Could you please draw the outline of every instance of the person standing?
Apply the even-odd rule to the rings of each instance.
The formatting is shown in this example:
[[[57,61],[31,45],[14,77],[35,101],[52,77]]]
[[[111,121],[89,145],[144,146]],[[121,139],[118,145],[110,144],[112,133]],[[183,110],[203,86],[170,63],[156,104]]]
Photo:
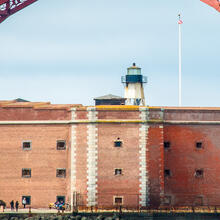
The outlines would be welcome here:
[[[25,196],[22,201],[22,203],[25,209],[25,207],[27,202]]]
[[[17,200],[15,204],[16,212],[18,212],[19,202]]]
[[[10,203],[11,209],[12,212],[14,209],[14,202],[13,199]]]

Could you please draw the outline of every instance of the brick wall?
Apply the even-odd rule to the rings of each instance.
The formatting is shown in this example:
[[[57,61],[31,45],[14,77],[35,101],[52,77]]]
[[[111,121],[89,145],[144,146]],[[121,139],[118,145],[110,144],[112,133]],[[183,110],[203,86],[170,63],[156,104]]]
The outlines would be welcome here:
[[[31,196],[31,205],[34,207],[47,207],[50,202],[55,202],[57,196],[59,195],[67,197],[67,178],[56,178],[56,168],[66,168],[66,173],[69,174],[68,166],[69,130],[68,126],[50,126],[36,125],[34,126],[0,126],[0,138],[1,142],[0,145],[1,151],[0,174],[1,178],[0,179],[0,198],[7,202],[7,205],[13,199],[18,200],[21,205],[21,196]],[[56,150],[56,140],[66,140],[67,146],[67,150]],[[27,140],[31,141],[32,145],[32,150],[22,150],[22,141]],[[22,178],[22,168],[31,168],[31,178]]]
[[[87,125],[82,125],[78,124],[76,128],[76,190],[80,195],[80,197],[78,203],[80,205],[86,205],[87,203],[87,146],[88,148],[87,141]]]
[[[112,207],[114,204],[113,197],[123,197],[123,205],[127,207],[139,207],[139,124],[99,124],[98,127],[98,183],[98,205],[101,207]],[[122,143],[122,147],[115,147],[114,142],[119,138]],[[122,175],[115,175],[115,169],[122,169]]]
[[[100,107],[77,107],[73,114],[70,109],[40,109],[30,107],[26,108],[18,107],[0,108],[0,148],[1,152],[0,173],[0,198],[9,203],[12,199],[17,200],[21,203],[21,196],[31,196],[32,207],[47,207],[50,202],[55,202],[57,196],[65,196],[67,202],[74,201],[73,196],[76,191],[78,205],[83,206],[97,205],[98,207],[111,208],[115,206],[114,197],[122,198],[123,206],[135,208],[142,206],[157,207],[170,201],[170,205],[218,205],[220,201],[220,189],[219,185],[220,181],[220,136],[220,115],[219,110],[199,109],[152,108],[143,108],[128,106]],[[67,150],[56,150],[56,140],[65,140],[67,144]],[[66,178],[56,178],[56,168],[66,168]],[[32,176],[28,178],[21,178],[22,168],[31,168]],[[31,141],[33,148],[29,151],[22,150],[22,141]],[[121,147],[114,147],[115,140],[119,140],[123,143]],[[170,142],[170,148],[164,149],[163,142]],[[122,169],[122,174],[115,176],[115,169]],[[203,176],[195,176],[196,170],[202,170]],[[169,176],[164,177],[164,169],[171,171]],[[16,125],[11,123],[18,120],[27,121]],[[196,148],[196,142],[202,143],[202,148]],[[64,123],[59,125],[52,120]],[[37,120],[45,120],[38,124]]]
[[[165,167],[171,170],[171,176],[165,178],[165,194],[172,197],[172,205],[197,205],[200,203],[204,205],[216,205],[220,204],[220,196],[219,198],[220,190],[220,175],[219,177],[220,169],[220,149],[219,145],[220,141],[220,127],[217,125],[170,125],[164,127],[164,140],[170,142],[170,148],[165,151]],[[202,169],[204,172],[203,177],[196,177],[194,172],[198,169]],[[200,149],[196,148],[196,142],[202,142],[203,147]]]
[[[5,108],[0,108],[0,121],[9,121],[13,120],[17,121],[34,120],[69,120],[70,118],[70,112],[65,109],[35,109],[31,107],[26,108],[28,107],[23,108],[21,107],[17,108],[13,107],[9,108],[10,107],[3,107]]]
[[[142,125],[138,122],[141,118],[139,108],[132,110],[130,108],[122,110],[109,109],[105,110],[99,108],[92,118],[93,112],[92,108],[81,108],[73,114],[69,111],[57,110],[42,110],[45,114],[41,117],[38,109],[28,108],[9,108],[7,114],[2,115],[2,121],[19,120],[26,121],[33,120],[48,120],[45,125],[34,124],[18,125],[0,125],[0,134],[2,158],[0,177],[0,186],[1,184],[0,198],[9,203],[12,199],[21,201],[21,195],[31,196],[31,205],[34,207],[47,207],[50,202],[55,202],[57,196],[65,196],[67,203],[73,201],[74,193],[77,192],[77,204],[80,206],[95,204],[101,207],[112,208],[115,204],[114,197],[122,197],[123,201],[123,206],[137,208],[139,207],[143,193],[146,193],[146,201],[141,206],[152,204],[159,205],[163,183],[161,173],[163,158],[161,151],[162,136],[161,128],[157,126],[151,126],[148,134],[148,125],[146,128],[146,134],[140,134]],[[74,124],[74,128],[71,124],[61,125],[49,124],[51,120],[71,119],[71,114],[74,120],[87,120]],[[67,145],[67,149],[63,151],[56,151],[56,140],[66,140]],[[23,151],[21,145],[23,140],[30,140],[33,148],[29,151]],[[21,172],[22,168],[31,168],[32,175],[31,178],[21,178]],[[56,178],[56,168],[66,168],[66,178]],[[146,178],[146,184],[141,167],[150,167],[146,172],[146,176],[152,179]],[[113,142],[119,139],[123,142],[121,147],[115,147]],[[97,165],[90,169],[90,159],[97,161]],[[115,175],[115,169],[122,169],[122,175]],[[143,138],[148,145],[144,148],[140,148]],[[95,194],[90,190],[93,184],[97,184]],[[95,203],[90,203],[91,193],[95,195]],[[110,120],[109,122],[93,123],[96,120]],[[98,144],[97,152],[93,152],[93,144]],[[145,154],[141,153],[141,149],[146,149]],[[141,159],[142,155],[146,155],[146,160]],[[71,173],[71,167],[76,170]],[[143,161],[149,163],[144,166]],[[97,159],[92,157],[97,154]],[[13,164],[7,163],[14,160]],[[128,122],[133,119],[135,122]],[[111,120],[116,120],[113,124]],[[11,179],[15,181],[8,182]],[[94,181],[96,177],[98,181]],[[146,190],[142,188],[146,186]]]
[[[147,151],[147,163],[149,179],[148,188],[149,186],[149,205],[153,207],[158,207],[161,203],[162,197],[163,199],[164,185],[164,165],[163,140],[163,126],[161,125],[151,125],[148,132]]]

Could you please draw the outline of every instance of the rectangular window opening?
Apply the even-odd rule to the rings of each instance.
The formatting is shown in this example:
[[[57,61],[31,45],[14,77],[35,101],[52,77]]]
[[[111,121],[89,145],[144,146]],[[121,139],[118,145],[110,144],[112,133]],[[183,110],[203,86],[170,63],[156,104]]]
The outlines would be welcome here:
[[[114,197],[114,204],[117,205],[122,205],[123,203],[123,198],[121,197]]]
[[[61,202],[65,203],[65,196],[57,196],[57,200],[56,201],[60,202],[63,203]]]
[[[171,196],[165,196],[164,199],[164,205],[171,205],[171,198],[172,200]]]
[[[25,178],[31,178],[31,169],[29,168],[23,168],[22,171],[22,177]]]
[[[115,169],[115,175],[122,175],[122,169]]]
[[[117,147],[122,147],[122,140],[121,142],[120,138],[117,138],[116,142],[115,140],[114,142],[114,146]]]
[[[27,200],[26,201],[26,205],[31,205],[31,196],[22,196],[22,200],[21,204],[23,204],[23,201]]]
[[[170,177],[171,176],[171,172],[170,169],[165,169],[164,172],[164,176],[166,177]]]
[[[23,150],[31,150],[31,142],[29,141],[24,141],[23,140],[22,145]]]
[[[203,177],[204,173],[203,169],[197,169],[195,172],[195,176],[198,177]]]
[[[66,176],[66,169],[62,168],[63,169],[57,169],[56,172],[56,177],[63,178],[67,177]]]
[[[170,142],[164,142],[164,147],[165,149],[169,149],[170,147]]]
[[[201,196],[197,196],[196,198],[195,196],[194,205],[197,206],[203,206],[203,197]]]
[[[196,148],[199,149],[203,148],[203,146],[202,142],[196,142]]]
[[[63,140],[58,140],[57,143],[57,150],[65,150],[66,148],[66,142]]]

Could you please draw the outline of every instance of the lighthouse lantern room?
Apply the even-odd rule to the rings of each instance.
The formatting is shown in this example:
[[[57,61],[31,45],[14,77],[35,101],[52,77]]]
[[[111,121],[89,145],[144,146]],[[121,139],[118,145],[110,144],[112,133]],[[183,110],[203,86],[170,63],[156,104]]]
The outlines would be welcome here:
[[[141,73],[141,68],[137,67],[135,63],[133,63],[133,66],[128,68],[126,76],[122,76],[122,82],[125,86],[125,91],[124,98],[126,99],[125,104],[128,105],[134,105],[145,106],[144,85],[143,87],[144,83],[147,83],[147,77],[143,76]]]

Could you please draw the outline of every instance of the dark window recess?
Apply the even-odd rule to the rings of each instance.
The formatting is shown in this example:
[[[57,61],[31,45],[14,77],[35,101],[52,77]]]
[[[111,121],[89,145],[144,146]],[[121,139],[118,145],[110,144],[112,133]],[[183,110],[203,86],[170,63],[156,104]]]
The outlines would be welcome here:
[[[203,148],[203,146],[202,142],[196,142],[196,148],[199,149]]]
[[[31,142],[29,141],[24,141],[22,144],[23,151],[24,150],[31,150]]]
[[[23,168],[22,171],[22,177],[26,178],[30,178],[31,176],[31,169],[27,168]]]
[[[164,199],[164,204],[167,205],[171,205],[171,198],[172,200],[171,196],[165,196]]]
[[[122,140],[121,142],[120,138],[116,138],[118,139],[114,142],[114,146],[117,147],[122,147]]]
[[[57,201],[62,202],[66,203],[65,202],[65,196],[57,196]]]
[[[201,196],[199,196],[195,198],[194,203],[195,206],[203,206],[203,197]]]
[[[201,169],[199,169],[195,171],[195,176],[198,177],[203,177],[204,171]]]
[[[115,169],[115,175],[122,175],[122,169]]]
[[[115,197],[114,199],[114,203],[118,205],[120,205],[124,202],[123,201],[122,197]]]
[[[24,197],[26,200],[26,205],[31,205],[31,196],[22,196],[22,200],[23,202]],[[22,205],[22,201],[21,203]]]
[[[171,171],[169,169],[165,169],[164,172],[164,176],[166,177],[170,177],[171,175]]]
[[[56,172],[56,177],[65,178],[66,176],[66,169],[57,169]]]
[[[64,141],[57,141],[57,150],[65,150],[66,148],[66,142]]]
[[[164,142],[164,147],[165,149],[169,149],[170,147],[170,142]]]

